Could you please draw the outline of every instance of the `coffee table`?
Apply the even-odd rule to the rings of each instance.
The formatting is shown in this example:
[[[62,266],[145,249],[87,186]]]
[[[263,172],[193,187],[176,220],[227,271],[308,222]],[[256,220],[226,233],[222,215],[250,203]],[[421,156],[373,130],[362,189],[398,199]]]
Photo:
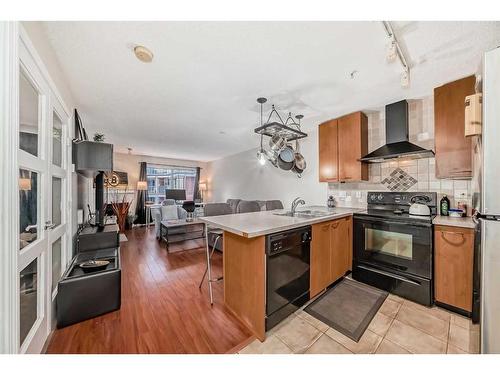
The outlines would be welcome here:
[[[160,238],[166,242],[167,252],[169,251],[169,244],[171,243],[194,239],[204,238],[205,234],[205,224],[201,221],[195,218],[191,221],[186,221],[185,219],[171,220],[162,220],[160,227]]]

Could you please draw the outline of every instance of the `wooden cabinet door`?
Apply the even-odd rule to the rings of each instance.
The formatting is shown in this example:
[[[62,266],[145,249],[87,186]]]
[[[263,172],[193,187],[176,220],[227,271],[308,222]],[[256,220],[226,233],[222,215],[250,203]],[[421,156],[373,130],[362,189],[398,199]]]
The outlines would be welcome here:
[[[332,222],[331,227],[331,283],[335,282],[346,274],[352,267],[352,221],[350,217],[339,219]]]
[[[310,261],[310,296],[312,297],[316,295],[326,288],[331,282],[330,258],[331,238],[330,231],[331,221],[312,225],[312,235]]]
[[[436,173],[436,178],[460,178],[472,176],[472,152],[471,139],[465,136],[465,107],[464,102],[466,96],[474,94],[475,78],[473,75],[447,84],[434,89],[434,111],[435,133],[435,151]]]
[[[368,180],[368,165],[357,160],[367,154],[368,147],[367,117],[361,112],[356,112],[342,117],[338,119],[338,141],[339,181],[355,181]]]
[[[337,125],[337,120],[334,119],[319,125],[318,135],[319,157],[319,182],[333,182],[338,181],[338,151],[337,144],[338,140]]]
[[[472,229],[441,226],[435,226],[435,259],[434,263],[435,271],[435,300],[461,309],[470,312],[472,311],[473,275],[473,257],[474,233]]]

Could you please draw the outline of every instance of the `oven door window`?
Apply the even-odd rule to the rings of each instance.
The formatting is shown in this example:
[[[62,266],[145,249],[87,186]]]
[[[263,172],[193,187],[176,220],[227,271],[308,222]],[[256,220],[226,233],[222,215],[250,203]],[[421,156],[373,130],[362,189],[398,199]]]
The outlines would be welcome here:
[[[370,252],[376,252],[404,259],[411,260],[413,259],[413,236],[410,234],[386,231],[384,230],[369,228],[365,228],[365,243],[364,250]]]
[[[354,219],[354,250],[355,260],[366,264],[424,277],[431,277],[432,246],[432,227],[424,225],[413,225],[408,223],[389,221],[377,218],[370,218],[364,217]]]

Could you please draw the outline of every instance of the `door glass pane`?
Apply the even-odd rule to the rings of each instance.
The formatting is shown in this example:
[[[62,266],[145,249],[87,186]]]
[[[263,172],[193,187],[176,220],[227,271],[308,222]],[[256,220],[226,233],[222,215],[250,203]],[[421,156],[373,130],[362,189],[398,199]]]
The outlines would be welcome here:
[[[38,173],[23,169],[20,169],[19,176],[20,220],[20,250],[37,239],[38,207],[38,196],[37,192],[38,188]]]
[[[52,141],[52,163],[57,166],[62,167],[62,123],[58,116],[53,112],[53,118]]]
[[[62,180],[56,177],[52,177],[52,182],[52,224],[55,224],[57,226],[61,224],[61,213],[62,197],[61,192],[62,184]]]
[[[365,251],[380,253],[406,259],[412,259],[413,251],[412,247],[413,243],[412,235],[409,234],[393,232],[369,228],[365,228]]]
[[[38,287],[37,282],[38,282],[37,257],[25,268],[20,273],[20,341],[21,345],[23,342],[37,318],[37,291]]]
[[[37,91],[25,76],[23,72],[20,73],[19,92],[20,133],[19,144],[20,149],[25,151],[35,156],[38,156],[38,144],[39,122],[39,96]]]
[[[58,282],[61,274],[61,238],[60,238],[52,244],[52,250],[52,290],[53,292],[56,287]]]

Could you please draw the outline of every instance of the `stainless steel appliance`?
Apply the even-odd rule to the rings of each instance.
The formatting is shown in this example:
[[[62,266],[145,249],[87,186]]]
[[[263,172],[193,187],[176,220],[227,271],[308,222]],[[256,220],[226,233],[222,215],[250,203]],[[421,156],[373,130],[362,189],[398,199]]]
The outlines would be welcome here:
[[[481,259],[480,276],[481,291],[480,300],[481,338],[481,353],[500,353],[500,242],[500,171],[498,164],[500,157],[500,108],[498,104],[500,96],[500,47],[485,54],[483,64],[483,118],[482,141],[477,143],[476,147],[480,149],[477,160],[479,168],[474,167],[480,186],[473,195],[475,199],[474,206],[479,211],[476,216],[478,238],[481,238],[476,247],[477,260]],[[477,293],[479,281],[475,280],[476,295],[474,300],[476,306],[478,301]]]
[[[266,238],[266,328],[268,330],[276,325],[303,305],[309,300],[310,276],[310,254],[311,226],[298,228],[269,235]]]
[[[353,279],[366,283],[425,305],[431,305],[433,301],[432,267],[433,243],[433,233],[432,220],[436,213],[436,206],[437,194],[432,192],[419,193],[413,192],[369,192],[367,199],[368,206],[366,211],[354,214],[354,244]],[[420,204],[425,204],[429,209],[429,216],[413,215],[409,213],[410,207],[418,195]]]

